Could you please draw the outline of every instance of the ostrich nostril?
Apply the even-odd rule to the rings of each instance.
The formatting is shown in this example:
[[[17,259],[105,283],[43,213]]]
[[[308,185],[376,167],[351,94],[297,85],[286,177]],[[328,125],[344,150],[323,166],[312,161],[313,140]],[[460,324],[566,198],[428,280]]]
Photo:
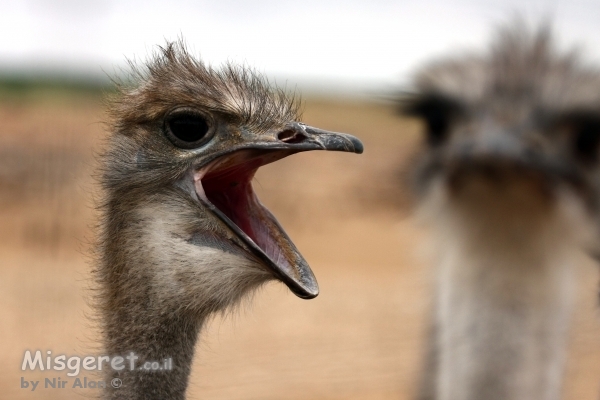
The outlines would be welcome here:
[[[307,139],[307,136],[300,132],[292,130],[287,130],[280,132],[277,136],[280,141],[287,143],[300,143]]]

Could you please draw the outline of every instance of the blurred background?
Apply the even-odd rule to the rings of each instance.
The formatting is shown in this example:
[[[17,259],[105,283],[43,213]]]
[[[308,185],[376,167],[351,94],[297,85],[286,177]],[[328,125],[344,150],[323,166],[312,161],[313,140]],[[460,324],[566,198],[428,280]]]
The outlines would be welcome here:
[[[184,37],[191,51],[215,66],[227,60],[252,65],[278,84],[305,95],[304,122],[321,128],[352,133],[364,140],[364,155],[302,153],[260,170],[254,183],[260,198],[276,215],[312,267],[320,283],[321,295],[311,302],[298,299],[279,283],[268,284],[240,313],[213,319],[197,349],[189,391],[189,398],[218,399],[411,399],[416,390],[431,292],[432,268],[421,246],[427,235],[411,215],[412,203],[405,180],[421,140],[417,122],[395,116],[393,104],[385,101],[392,91],[407,87],[412,71],[433,57],[485,47],[494,26],[519,14],[532,23],[552,20],[560,47],[578,46],[589,61],[600,65],[600,3],[592,1],[487,1],[481,0],[439,1],[275,1],[155,1],[2,0],[0,19],[0,329],[0,399],[71,399],[95,397],[95,389],[20,389],[20,379],[69,378],[55,371],[20,371],[25,349],[84,356],[100,351],[88,299],[91,294],[91,247],[95,217],[95,157],[105,136],[103,95],[112,91],[109,77],[127,74],[127,59],[142,62],[158,45]],[[571,338],[565,395],[567,399],[597,398],[600,391],[600,324],[597,309],[598,270],[590,260],[580,260],[578,300]]]

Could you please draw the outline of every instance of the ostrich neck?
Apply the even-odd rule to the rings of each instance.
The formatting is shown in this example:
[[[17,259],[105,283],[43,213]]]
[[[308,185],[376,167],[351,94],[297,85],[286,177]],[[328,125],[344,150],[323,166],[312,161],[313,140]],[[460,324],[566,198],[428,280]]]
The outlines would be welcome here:
[[[437,248],[439,257],[433,331],[429,363],[435,372],[430,371],[429,394],[422,397],[440,400],[531,400],[554,400],[560,398],[561,380],[572,299],[572,265],[576,254],[569,240],[569,230],[557,211],[534,205],[510,216],[515,208],[492,207],[486,210],[472,203],[450,211],[451,216],[439,222]]]
[[[203,319],[189,318],[182,314],[157,316],[153,313],[145,313],[134,306],[135,314],[127,310],[111,317],[111,323],[115,324],[113,329],[109,326],[107,338],[107,353],[113,357],[117,355],[124,357],[123,369],[119,371],[106,370],[107,389],[104,395],[104,399],[167,399],[171,400],[184,399],[194,353],[194,347],[197,340]],[[156,362],[160,370],[146,370],[143,365],[148,362]],[[109,383],[116,378],[121,379],[122,385],[116,389]],[[131,352],[137,357],[133,371],[131,367]]]
[[[508,256],[504,253],[480,249],[478,255],[468,251],[459,251],[447,257],[440,265],[437,307],[439,359],[439,400],[511,399],[516,400],[537,399],[550,400],[559,398],[567,327],[570,313],[570,290],[571,281],[569,264],[563,259],[552,260],[541,255],[537,258],[521,259]]]
[[[203,325],[210,316],[240,301],[250,291],[271,279],[272,275],[238,246],[218,237],[227,238],[227,232],[217,230],[202,209],[187,206],[185,201],[173,201],[178,193],[167,192],[161,196],[155,196],[153,202],[123,203],[117,195],[106,211],[107,216],[115,215],[120,218],[105,218],[102,236],[99,265],[96,274],[99,286],[98,309],[102,319],[106,355],[126,357],[133,353],[136,357],[134,370],[130,368],[130,359],[124,359],[124,368],[118,371],[106,370],[105,379],[107,384],[104,399],[184,399],[197,339]],[[149,371],[142,367],[148,362],[156,362],[163,370]],[[115,377],[122,381],[121,387],[113,388],[110,383]]]
[[[105,371],[106,388],[103,394],[103,399],[184,399],[194,353],[194,347],[203,323],[210,313],[208,301],[203,307],[192,302],[193,297],[178,282],[194,282],[193,275],[189,275],[187,280],[178,280],[176,274],[183,262],[171,253],[190,254],[188,249],[178,250],[170,231],[166,230],[163,220],[168,217],[177,231],[183,231],[182,224],[175,216],[184,215],[180,219],[191,219],[181,209],[171,215],[160,205],[169,199],[153,204],[135,204],[128,209],[116,196],[106,211],[106,215],[118,215],[121,219],[105,218],[100,264],[97,271],[101,292],[100,312],[102,317],[104,338],[104,354],[112,359],[117,356],[124,357],[123,369],[115,370],[109,366]],[[159,370],[147,370],[144,364],[157,362]],[[111,382],[116,379],[123,383],[117,389]],[[199,299],[204,292],[199,290]]]

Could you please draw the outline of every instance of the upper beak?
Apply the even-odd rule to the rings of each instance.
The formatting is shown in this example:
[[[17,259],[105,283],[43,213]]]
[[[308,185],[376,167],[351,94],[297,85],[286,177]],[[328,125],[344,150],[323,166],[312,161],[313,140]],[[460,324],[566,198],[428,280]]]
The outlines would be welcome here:
[[[491,160],[503,160],[517,162],[526,158],[535,156],[535,152],[520,138],[511,132],[497,131],[476,138],[464,139],[460,142],[450,149],[450,155],[459,160],[474,160],[478,161]]]
[[[287,125],[285,129],[277,133],[277,139],[282,142],[293,145],[300,150],[316,150],[320,149],[325,150],[351,152],[361,154],[364,149],[362,142],[357,138],[348,134],[323,130],[316,128],[297,122],[292,122]]]

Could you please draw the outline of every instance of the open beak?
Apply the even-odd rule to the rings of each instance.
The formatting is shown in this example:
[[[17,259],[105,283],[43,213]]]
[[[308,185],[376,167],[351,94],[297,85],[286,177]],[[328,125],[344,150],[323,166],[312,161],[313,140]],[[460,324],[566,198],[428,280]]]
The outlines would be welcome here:
[[[251,181],[259,167],[299,152],[314,150],[326,150],[362,153],[363,145],[356,137],[347,134],[325,131],[296,122],[291,122],[283,129],[263,135],[244,135],[245,141],[215,155],[209,163],[194,172],[194,182],[197,194],[200,200],[237,235],[274,275],[288,286],[297,296],[307,299],[316,297],[319,291],[316,279],[308,264],[274,216],[261,204],[253,190]]]

